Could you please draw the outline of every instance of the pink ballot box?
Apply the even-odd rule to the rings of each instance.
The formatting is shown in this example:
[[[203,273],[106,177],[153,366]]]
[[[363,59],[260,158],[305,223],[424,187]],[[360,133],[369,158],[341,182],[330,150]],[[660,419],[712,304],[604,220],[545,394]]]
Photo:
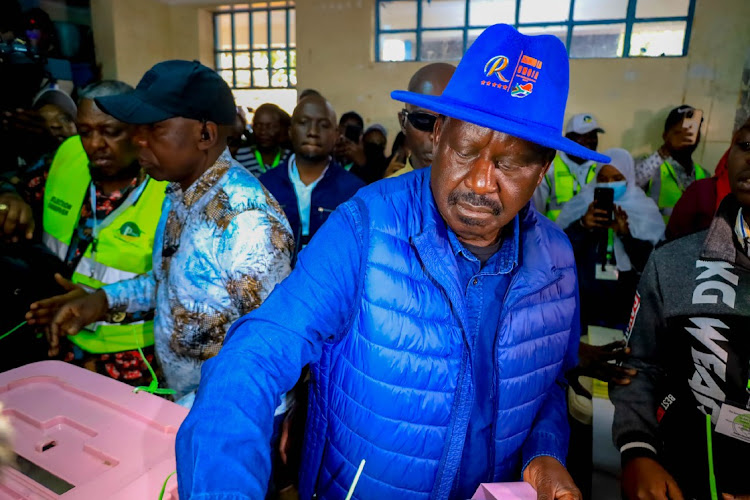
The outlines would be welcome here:
[[[471,500],[536,500],[537,496],[536,492],[531,485],[525,482],[517,482],[513,483],[481,483]]]
[[[0,500],[20,499],[41,500],[143,499],[156,500],[166,479],[175,469],[174,443],[177,431],[188,410],[161,398],[144,392],[135,394],[132,387],[70,364],[56,361],[43,361],[0,373],[0,401],[13,429],[14,450],[18,456],[16,465],[4,469],[0,478]],[[177,500],[177,479],[173,475],[167,483],[164,500]]]

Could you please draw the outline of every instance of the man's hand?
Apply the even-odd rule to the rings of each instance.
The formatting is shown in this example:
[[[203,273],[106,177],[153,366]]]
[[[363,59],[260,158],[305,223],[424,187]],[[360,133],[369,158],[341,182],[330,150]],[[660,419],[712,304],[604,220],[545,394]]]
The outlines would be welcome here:
[[[0,231],[5,239],[14,242],[18,242],[21,236],[31,240],[34,234],[35,224],[31,207],[18,195],[14,193],[4,193],[0,195]]]
[[[76,335],[84,326],[104,318],[108,309],[108,303],[106,295],[101,289],[95,292],[72,300],[61,307],[54,317],[48,329],[48,339],[50,347],[49,352],[49,356],[56,356],[59,352],[59,337],[67,335]]]
[[[37,111],[18,108],[13,111],[7,111],[2,114],[2,123],[1,127],[2,131],[6,133],[14,131],[27,136],[34,136],[38,137],[48,135],[44,118]]]
[[[602,346],[595,346],[582,342],[579,345],[579,375],[583,375],[599,379],[605,382],[611,382],[618,385],[628,385],[632,381],[629,379],[637,374],[637,370],[610,363],[610,361],[622,362],[630,355],[631,349],[625,345],[625,341],[618,341]]]
[[[523,480],[529,483],[537,491],[537,500],[582,500],[582,495],[580,491],[576,486],[572,478],[564,466],[554,458],[549,456],[540,456],[532,460],[523,472]]]
[[[54,277],[56,281],[66,292],[66,293],[32,303],[25,317],[29,325],[35,325],[40,326],[49,324],[55,315],[62,306],[71,301],[78,298],[87,296],[89,294],[80,286],[75,284],[56,273]]]
[[[622,486],[627,500],[685,500],[675,480],[656,460],[645,457],[639,457],[631,460],[625,464],[622,473]]]

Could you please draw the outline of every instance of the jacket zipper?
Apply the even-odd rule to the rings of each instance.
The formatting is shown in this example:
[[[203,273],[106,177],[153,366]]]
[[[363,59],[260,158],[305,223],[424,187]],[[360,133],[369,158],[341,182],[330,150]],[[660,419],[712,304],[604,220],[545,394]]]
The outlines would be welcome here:
[[[493,402],[493,422],[491,436],[490,450],[491,482],[496,481],[495,474],[495,443],[497,424],[497,412],[498,400],[496,396],[497,388],[497,381],[499,376],[497,364],[497,345],[499,335],[496,335],[494,340],[492,353],[493,357],[493,375],[491,387],[491,392],[490,396]],[[518,302],[528,297],[538,293],[549,287],[555,285],[564,278],[561,272],[554,280],[537,289],[530,292],[521,297]],[[516,274],[507,288],[503,298],[503,304],[504,304],[516,278],[520,274]],[[502,314],[499,324],[502,325],[506,316],[508,311],[505,311],[505,314]]]

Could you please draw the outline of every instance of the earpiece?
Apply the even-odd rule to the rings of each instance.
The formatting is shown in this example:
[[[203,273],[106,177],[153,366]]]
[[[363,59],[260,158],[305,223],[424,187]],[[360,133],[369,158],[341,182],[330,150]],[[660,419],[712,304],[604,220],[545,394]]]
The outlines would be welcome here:
[[[206,120],[205,119],[201,121],[203,122],[202,123],[201,140],[205,141],[209,141],[210,139],[210,134],[207,128],[206,124]]]

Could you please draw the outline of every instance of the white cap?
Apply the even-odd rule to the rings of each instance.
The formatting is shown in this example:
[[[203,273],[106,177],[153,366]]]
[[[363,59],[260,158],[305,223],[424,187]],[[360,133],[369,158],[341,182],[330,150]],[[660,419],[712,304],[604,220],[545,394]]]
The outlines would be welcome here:
[[[52,85],[39,92],[34,99],[32,107],[37,110],[44,106],[49,104],[57,106],[74,120],[76,119],[77,111],[77,106],[71,97],[64,91],[59,88],[55,85]]]
[[[565,127],[565,134],[571,133],[584,134],[594,131],[604,133],[604,130],[598,125],[597,121],[593,115],[586,113],[583,113],[572,116]]]

